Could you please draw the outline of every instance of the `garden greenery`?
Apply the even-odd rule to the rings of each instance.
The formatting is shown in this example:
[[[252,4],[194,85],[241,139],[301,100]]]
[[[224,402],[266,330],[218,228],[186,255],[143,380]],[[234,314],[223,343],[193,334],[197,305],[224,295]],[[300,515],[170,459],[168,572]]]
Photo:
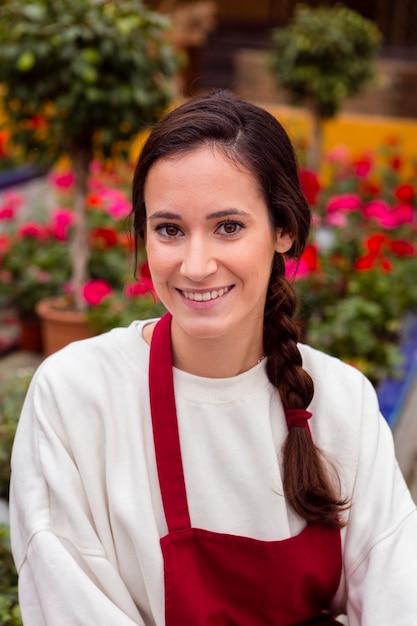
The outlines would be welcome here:
[[[268,59],[268,66],[279,87],[285,89],[289,94],[293,104],[306,106],[313,115],[315,141],[312,145],[309,165],[315,168],[319,165],[322,120],[337,116],[345,99],[358,93],[376,78],[375,65],[381,39],[381,35],[376,25],[356,12],[343,6],[311,8],[301,4],[296,7],[295,14],[288,24],[272,31],[272,49]]]
[[[157,120],[171,101],[171,79],[177,70],[177,57],[167,39],[168,19],[144,6],[140,0],[120,0],[113,2],[102,0],[8,0],[0,5],[0,38],[2,49],[0,59],[0,82],[3,88],[3,104],[8,121],[13,127],[15,142],[37,161],[53,162],[64,154],[69,155],[75,175],[73,202],[76,218],[71,240],[72,266],[72,287],[76,308],[83,310],[84,304],[81,295],[83,284],[87,281],[89,249],[85,210],[89,170],[94,154],[100,152],[106,157],[111,156],[144,128]]]

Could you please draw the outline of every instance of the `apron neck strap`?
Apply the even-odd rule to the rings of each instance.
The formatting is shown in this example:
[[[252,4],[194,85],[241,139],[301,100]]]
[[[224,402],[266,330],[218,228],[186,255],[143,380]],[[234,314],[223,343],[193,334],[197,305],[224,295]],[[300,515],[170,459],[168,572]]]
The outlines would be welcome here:
[[[181,530],[191,527],[182,462],[174,390],[170,330],[172,317],[168,312],[157,323],[154,330],[150,347],[149,374],[149,386],[151,411],[156,461],[163,505],[169,532]]]

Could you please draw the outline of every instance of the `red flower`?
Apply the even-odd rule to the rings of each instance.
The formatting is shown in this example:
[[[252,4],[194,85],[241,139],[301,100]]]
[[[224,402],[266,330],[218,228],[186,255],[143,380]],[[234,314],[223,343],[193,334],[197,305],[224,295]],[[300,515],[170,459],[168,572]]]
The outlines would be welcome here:
[[[86,201],[87,205],[94,207],[99,206],[103,203],[103,200],[99,193],[90,193],[87,197]]]
[[[398,171],[400,170],[403,164],[403,159],[398,155],[394,155],[390,160],[390,165],[393,170],[397,172]]]
[[[381,233],[377,233],[367,238],[365,242],[365,246],[369,253],[374,256],[380,254],[384,246],[385,245],[390,242],[389,238],[385,234]]]
[[[2,130],[4,131],[0,131],[0,158],[4,158],[4,157],[8,156],[9,152],[10,152],[8,144],[10,139],[10,131],[6,130]]]
[[[0,254],[3,254],[9,250],[11,244],[11,240],[9,236],[4,234],[0,234]]]
[[[112,247],[118,243],[118,238],[116,233],[113,229],[107,228],[96,228],[91,234],[92,241],[95,246],[101,249],[106,249]]]
[[[376,196],[380,195],[381,191],[381,187],[378,183],[366,180],[362,180],[359,187],[361,195],[370,196]]]
[[[140,269],[140,275],[142,278],[146,278],[151,279],[151,276],[148,262],[146,260],[142,265]]]
[[[414,256],[417,252],[417,247],[405,240],[395,240],[390,243],[390,248],[392,252],[398,256]]]
[[[317,176],[314,172],[307,170],[299,170],[299,179],[302,191],[308,203],[312,205],[316,204],[318,194],[320,190],[320,184]]]
[[[148,285],[146,285],[142,280],[137,282],[128,284],[125,288],[125,293],[128,298],[133,298],[149,294],[151,290]]]
[[[397,186],[394,192],[395,197],[403,204],[410,204],[414,197],[414,187],[410,184],[402,184]]]
[[[286,263],[286,269],[285,273],[286,277],[290,279],[303,277],[319,269],[318,251],[316,246],[312,244],[306,245],[306,247],[298,263],[294,259],[289,259]]]
[[[28,121],[27,125],[29,128],[36,129],[43,129],[47,128],[48,124],[46,118],[40,114],[36,114]]]
[[[92,306],[96,306],[100,304],[103,300],[113,292],[111,285],[105,281],[101,280],[91,280],[84,285],[82,293],[84,299],[88,304]]]
[[[382,255],[368,254],[358,259],[355,263],[355,269],[362,272],[371,270],[375,267],[380,266],[384,272],[389,273],[392,269],[392,265],[388,258]]]

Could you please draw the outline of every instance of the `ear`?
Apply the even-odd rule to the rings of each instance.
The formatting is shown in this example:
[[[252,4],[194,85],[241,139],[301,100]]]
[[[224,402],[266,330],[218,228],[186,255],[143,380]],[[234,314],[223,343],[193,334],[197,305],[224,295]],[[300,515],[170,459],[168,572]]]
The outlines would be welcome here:
[[[294,236],[279,229],[277,228],[275,238],[275,251],[282,254],[288,252],[292,246],[294,242],[295,238]]]

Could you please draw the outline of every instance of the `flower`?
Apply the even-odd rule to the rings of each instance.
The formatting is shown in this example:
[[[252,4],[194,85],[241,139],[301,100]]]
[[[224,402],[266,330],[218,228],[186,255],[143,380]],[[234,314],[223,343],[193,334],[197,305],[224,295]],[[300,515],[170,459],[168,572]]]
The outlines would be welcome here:
[[[71,187],[75,179],[72,171],[60,170],[47,176],[51,192],[56,200],[52,208],[47,211],[42,207],[30,205],[25,195],[12,192],[5,193],[0,203],[0,295],[7,298],[20,316],[33,315],[38,301],[46,297],[65,294],[70,297],[73,291],[71,277],[70,244],[75,212],[71,209]],[[87,314],[95,331],[99,332],[110,329],[114,324],[132,321],[134,315],[145,311],[152,315],[154,310],[160,312],[163,308],[156,298],[143,250],[139,249],[140,261],[140,278],[135,283],[129,276],[129,256],[133,249],[126,227],[126,218],[131,209],[128,191],[131,173],[131,167],[120,166],[123,174],[114,166],[105,166],[94,161],[89,182],[90,190],[87,213],[90,246],[89,279],[82,289],[83,297],[87,305]]]
[[[405,317],[417,309],[417,193],[417,170],[405,178],[402,172],[407,169],[399,141],[390,139],[375,156],[369,154],[356,157],[340,146],[327,155],[323,172],[319,173],[324,181],[314,199],[312,227],[310,241],[298,265],[288,262],[286,270],[287,279],[294,281],[299,303],[298,315],[303,332],[303,339],[312,345],[359,367],[376,384],[385,377],[394,373],[400,359],[398,344]]]

